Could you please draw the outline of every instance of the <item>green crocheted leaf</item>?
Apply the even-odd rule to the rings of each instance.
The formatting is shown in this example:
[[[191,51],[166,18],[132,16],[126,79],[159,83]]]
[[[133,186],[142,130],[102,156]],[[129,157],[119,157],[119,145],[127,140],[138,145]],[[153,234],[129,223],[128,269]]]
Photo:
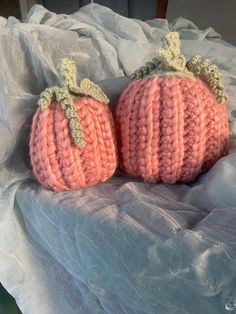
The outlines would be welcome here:
[[[143,66],[137,70],[131,75],[131,79],[133,80],[141,78],[147,76],[152,73],[156,73],[157,75],[161,75],[167,72],[176,71],[189,74],[189,72],[186,67],[186,61],[185,57],[181,54],[180,47],[180,43],[179,34],[176,32],[171,32],[166,35],[162,40],[163,44],[163,47],[158,49],[156,54],[156,58],[154,58]]]
[[[70,132],[75,144],[81,147],[81,148],[85,146],[86,142],[85,143],[83,128],[77,115],[76,109],[71,94],[79,96],[88,96],[93,98],[102,103],[107,104],[109,100],[99,87],[87,78],[82,80],[78,87],[77,82],[77,71],[75,62],[73,60],[66,58],[60,60],[58,67],[59,74],[61,81],[62,88],[55,86],[50,88],[46,88],[44,92],[40,96],[38,103],[40,107],[45,109],[48,108],[53,100],[57,100],[58,103],[60,103],[61,107],[64,111],[66,116],[69,121]]]
[[[83,95],[89,96],[93,98],[102,103],[103,103],[107,104],[109,101],[108,97],[105,95],[99,86],[95,84],[91,81],[88,79],[86,78],[82,80],[79,85],[80,90]]]
[[[201,56],[197,55],[193,57],[187,61],[186,60],[180,49],[180,40],[178,32],[170,32],[162,39],[163,47],[157,50],[157,57],[152,60],[153,61],[148,62],[137,70],[131,75],[131,79],[134,80],[153,75],[163,76],[178,75],[194,76],[199,77],[206,82],[212,91],[216,98],[219,103],[224,103],[229,98],[226,94],[225,89],[223,84],[222,75],[215,64],[209,65],[209,60],[202,60]]]

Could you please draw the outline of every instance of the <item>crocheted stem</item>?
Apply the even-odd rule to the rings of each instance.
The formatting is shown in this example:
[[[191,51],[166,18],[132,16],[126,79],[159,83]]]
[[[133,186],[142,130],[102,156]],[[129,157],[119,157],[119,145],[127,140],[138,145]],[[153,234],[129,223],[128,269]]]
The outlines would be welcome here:
[[[203,61],[199,55],[192,58],[188,61],[186,61],[185,57],[181,54],[179,34],[176,32],[170,32],[162,39],[163,47],[157,50],[157,57],[148,62],[143,66],[137,70],[131,75],[131,79],[135,80],[153,75],[162,76],[166,73],[171,71],[175,73],[186,75],[188,76],[192,74],[197,77],[199,77],[207,83],[215,96],[219,104],[220,103],[224,103],[228,98],[226,94],[222,80],[222,76],[218,69],[216,65],[210,65],[208,60]]]
[[[168,67],[174,70],[175,71],[181,71],[185,72],[187,71],[186,66],[186,61],[185,57],[181,54],[180,48],[180,44],[179,33],[175,32],[171,32],[166,35],[162,40],[163,44],[163,48],[158,49],[157,52],[157,58],[162,61],[163,64]]]
[[[83,128],[77,115],[76,110],[73,99],[70,94],[68,90],[69,89],[56,87],[48,88],[42,93],[41,94],[38,103],[39,106],[44,109],[48,108],[53,100],[56,100],[61,106],[61,107],[65,112],[66,117],[69,119],[69,123],[70,131],[72,137],[75,144],[82,148],[85,146],[86,142],[85,143]]]
[[[70,91],[74,88],[78,87],[77,86],[77,70],[75,62],[73,60],[66,58],[62,59],[61,59],[59,63],[57,68],[58,68],[59,75],[62,87],[67,89]]]
[[[182,72],[183,74],[189,72],[186,66],[186,62],[185,57],[181,54],[180,49],[180,45],[179,34],[176,32],[171,32],[165,36],[162,40],[163,44],[163,48],[158,49],[156,53],[157,57],[148,62],[143,66],[137,70],[131,75],[131,79],[133,80],[142,78],[151,74],[152,72],[158,75],[170,70],[175,71]]]
[[[56,100],[61,106],[61,107],[65,112],[66,117],[69,119],[69,123],[70,131],[72,137],[75,144],[82,148],[87,143],[85,142],[83,128],[77,115],[72,94],[80,97],[87,96],[91,97],[100,102],[107,104],[109,100],[99,87],[88,79],[83,79],[78,87],[77,82],[77,72],[76,65],[74,61],[70,59],[65,58],[61,59],[58,65],[58,70],[61,82],[62,88],[55,86],[50,88],[46,88],[44,92],[40,96],[38,104],[41,108],[48,108],[53,100]]]
[[[74,61],[70,59],[64,58],[65,59],[61,59],[59,65],[58,64],[58,69],[61,81],[61,85],[69,90],[69,92],[75,95],[80,96],[88,96],[93,98],[100,102],[107,104],[109,100],[105,94],[102,91],[99,86],[98,86],[88,79],[86,78],[81,81],[78,87],[77,82],[77,72],[76,65]]]

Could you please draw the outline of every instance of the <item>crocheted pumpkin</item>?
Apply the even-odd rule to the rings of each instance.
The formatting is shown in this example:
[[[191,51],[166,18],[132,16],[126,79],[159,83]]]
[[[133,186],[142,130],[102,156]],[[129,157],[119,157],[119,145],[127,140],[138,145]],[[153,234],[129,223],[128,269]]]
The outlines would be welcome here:
[[[134,81],[125,89],[118,102],[115,121],[116,122],[120,163],[120,167],[129,175],[142,178],[146,181],[155,182],[161,181],[166,183],[185,182],[192,181],[201,173],[209,169],[217,160],[228,152],[229,132],[227,113],[225,102],[226,98],[220,75],[216,66],[208,64],[208,60],[202,61],[201,56],[195,56],[187,62],[180,51],[179,33],[170,33],[163,39],[164,47],[158,50],[157,57],[135,72],[131,77]]]
[[[107,104],[108,100],[99,87],[87,79],[82,80],[78,87],[76,83],[76,67],[73,61],[66,59],[62,59],[59,65],[59,70],[62,83],[62,88],[57,87],[47,88],[41,95],[39,102],[39,106],[33,120],[30,138],[30,156],[34,174],[42,185],[47,188],[57,191],[76,189],[93,185],[99,182],[104,181],[112,176],[117,166],[117,153],[113,119],[111,113]]]

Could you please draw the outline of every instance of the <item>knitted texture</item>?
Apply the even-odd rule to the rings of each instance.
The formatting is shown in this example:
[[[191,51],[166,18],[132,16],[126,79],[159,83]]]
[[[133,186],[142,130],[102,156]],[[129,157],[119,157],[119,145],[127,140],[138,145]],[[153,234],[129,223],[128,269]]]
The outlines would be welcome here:
[[[87,79],[82,80],[80,87],[76,85],[75,72],[74,65],[66,59],[62,61],[60,65],[62,81],[62,88],[54,87],[46,89],[42,94],[38,103],[40,107],[36,112],[33,119],[30,138],[30,152],[31,162],[34,174],[40,183],[46,188],[56,191],[71,190],[90,186],[104,181],[112,176],[117,166],[117,151],[114,120],[107,104],[98,101],[101,100],[107,101],[108,99],[97,86]]]
[[[213,93],[219,103],[224,103],[228,98],[227,94],[226,94],[222,79],[222,75],[215,64],[209,65],[209,59],[202,60],[201,56],[197,55],[193,57],[187,61],[181,53],[180,49],[180,45],[179,34],[176,32],[169,33],[162,39],[163,43],[163,48],[157,49],[157,56],[140,68],[134,72],[131,76],[131,80],[142,78],[146,76],[160,75],[163,76],[176,74],[181,75],[190,76],[194,75],[199,77],[206,82]]]
[[[113,119],[108,107],[90,98],[85,97],[80,99],[75,100],[74,104],[85,134],[87,144],[84,148],[80,148],[74,144],[73,140],[70,135],[69,122],[64,113],[60,105],[56,102],[46,109],[39,108],[36,113],[33,119],[30,141],[30,152],[32,165],[34,174],[42,185],[47,188],[57,191],[75,189],[90,186],[107,179],[112,176],[117,166],[116,147]]]
[[[155,182],[162,181],[168,183],[193,181],[200,173],[209,169],[218,159],[228,152],[229,131],[226,105],[218,103],[207,84],[198,78],[181,77],[177,76],[157,77],[139,79],[129,84],[120,98],[116,110],[116,121],[120,162],[121,168],[129,175],[142,178],[146,181]]]
[[[140,177],[146,181],[155,182],[162,181],[166,183],[187,182],[194,180],[199,174],[209,169],[217,160],[228,152],[229,136],[229,130],[226,105],[224,103],[227,98],[221,75],[216,65],[209,65],[209,60],[203,60],[198,55],[187,61],[181,52],[179,36],[177,32],[168,33],[162,40],[164,46],[157,51],[157,56],[132,74],[131,79],[135,80],[123,91],[116,108],[116,122],[120,163],[121,168],[131,176]]]

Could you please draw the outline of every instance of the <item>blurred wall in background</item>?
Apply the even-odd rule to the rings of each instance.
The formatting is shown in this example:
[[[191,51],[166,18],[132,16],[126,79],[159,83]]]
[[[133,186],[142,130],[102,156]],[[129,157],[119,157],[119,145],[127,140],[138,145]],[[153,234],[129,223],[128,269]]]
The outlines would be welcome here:
[[[21,18],[20,8],[19,1],[20,0],[1,0],[0,3],[0,16],[6,17],[13,16],[18,17],[16,18]]]
[[[190,20],[196,24],[200,29],[204,29],[208,27],[208,26],[212,26],[215,30],[221,34],[223,39],[236,46],[236,20],[235,16],[236,12],[236,0],[169,0],[167,15],[168,20],[181,16],[186,18]]]

